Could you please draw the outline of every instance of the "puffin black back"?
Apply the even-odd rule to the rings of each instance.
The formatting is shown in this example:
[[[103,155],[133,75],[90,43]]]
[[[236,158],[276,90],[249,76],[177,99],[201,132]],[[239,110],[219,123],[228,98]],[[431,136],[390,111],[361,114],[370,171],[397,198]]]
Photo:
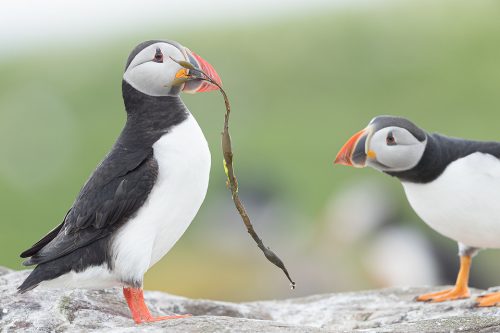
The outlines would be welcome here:
[[[409,170],[396,172],[384,171],[385,173],[398,178],[402,181],[407,181],[417,183],[428,183],[433,181],[438,178],[451,163],[456,160],[477,152],[491,155],[500,158],[500,142],[467,140],[450,137],[436,133],[426,134],[427,144],[423,156],[419,163],[413,168]]]

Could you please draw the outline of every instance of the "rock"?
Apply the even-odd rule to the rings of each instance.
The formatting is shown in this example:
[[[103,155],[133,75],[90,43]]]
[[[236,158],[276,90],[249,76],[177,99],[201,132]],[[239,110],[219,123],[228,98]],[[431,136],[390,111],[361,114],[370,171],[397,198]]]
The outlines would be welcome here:
[[[395,288],[367,291],[318,295],[287,300],[238,303],[188,299],[159,292],[146,292],[146,298],[152,312],[159,315],[192,313],[193,317],[135,326],[119,289],[101,290],[48,290],[36,289],[22,295],[17,294],[16,288],[30,271],[11,271],[0,267],[0,332],[6,332],[184,332],[188,333],[233,332],[379,332],[500,332],[500,308],[474,308],[474,299],[442,303],[418,303],[412,300],[418,294],[433,291],[439,288]],[[482,292],[473,289],[473,297]]]

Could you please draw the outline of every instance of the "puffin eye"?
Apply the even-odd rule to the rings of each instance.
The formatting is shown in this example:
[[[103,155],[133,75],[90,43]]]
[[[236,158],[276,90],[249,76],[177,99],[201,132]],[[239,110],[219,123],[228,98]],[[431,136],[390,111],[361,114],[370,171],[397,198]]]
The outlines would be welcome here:
[[[156,51],[155,55],[153,60],[154,62],[163,63],[163,53],[162,53],[160,48],[157,48]]]
[[[396,145],[396,141],[393,135],[392,131],[388,133],[386,139],[386,144],[390,146]]]

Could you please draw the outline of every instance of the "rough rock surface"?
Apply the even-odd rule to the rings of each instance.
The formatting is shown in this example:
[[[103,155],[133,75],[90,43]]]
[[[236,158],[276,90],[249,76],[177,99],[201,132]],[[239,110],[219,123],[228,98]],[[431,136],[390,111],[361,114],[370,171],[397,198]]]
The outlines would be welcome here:
[[[176,313],[191,313],[194,317],[136,326],[131,319],[129,312],[119,289],[87,291],[83,290],[56,291],[52,290],[35,290],[22,295],[16,294],[16,288],[29,271],[11,271],[0,267],[0,332],[7,332],[187,332],[295,332],[299,333],[316,332],[500,332],[500,308],[474,308],[474,299],[435,304],[413,302],[414,296],[438,288],[397,288],[369,291],[320,295],[286,300],[237,303],[187,299],[158,292],[146,292],[146,299],[153,313],[160,315]],[[482,292],[473,289],[473,297]]]

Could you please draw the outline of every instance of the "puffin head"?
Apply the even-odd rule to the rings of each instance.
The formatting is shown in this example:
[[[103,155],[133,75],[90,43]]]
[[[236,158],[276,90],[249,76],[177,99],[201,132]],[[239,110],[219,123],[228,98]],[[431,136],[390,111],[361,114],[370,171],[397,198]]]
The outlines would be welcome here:
[[[217,73],[211,65],[197,54],[175,41],[161,40],[150,40],[142,43],[135,47],[128,58],[123,77],[123,80],[139,92],[151,96],[173,96],[178,94],[182,91],[192,93],[209,91],[218,89],[218,87],[208,82],[197,79],[201,76],[197,72],[189,73],[189,69],[186,69],[173,60],[182,61],[186,61],[192,64],[195,68],[203,71],[212,77],[217,83],[222,84],[221,80]],[[193,78],[185,83],[175,84],[175,79],[187,77],[188,73]]]
[[[370,166],[378,170],[386,172],[396,172],[410,170],[418,164],[424,153],[427,143],[427,133],[408,120],[400,117],[388,116],[378,116],[371,121],[366,128],[353,135],[344,145],[336,156],[335,163],[350,166],[361,168],[366,166]]]

